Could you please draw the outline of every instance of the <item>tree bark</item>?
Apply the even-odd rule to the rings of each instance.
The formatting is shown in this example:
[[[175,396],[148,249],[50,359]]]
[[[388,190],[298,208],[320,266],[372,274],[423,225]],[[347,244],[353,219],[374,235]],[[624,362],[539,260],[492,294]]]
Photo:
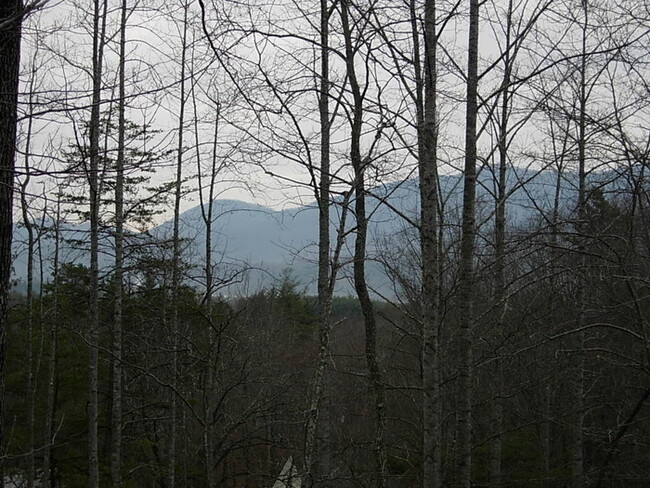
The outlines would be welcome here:
[[[180,206],[182,194],[184,129],[185,121],[186,87],[186,69],[188,18],[189,4],[185,1],[183,23],[180,83],[180,99],[178,129],[178,139],[176,169],[174,189],[174,210],[172,243],[173,247],[172,254],[172,300],[171,321],[172,351],[171,392],[168,464],[168,488],[174,488],[176,483],[177,446],[178,398],[177,388],[178,384],[179,342],[179,296],[181,280],[181,254],[179,224],[180,220]]]
[[[195,145],[197,149],[197,173],[199,184],[199,198],[202,220],[205,226],[204,261],[205,294],[203,301],[207,323],[207,330],[208,346],[205,359],[205,383],[203,389],[203,445],[205,453],[205,464],[206,486],[212,488],[216,481],[213,476],[214,464],[215,444],[213,430],[215,407],[213,403],[216,397],[214,389],[219,385],[215,380],[216,366],[218,359],[217,337],[212,318],[214,285],[212,247],[212,232],[214,220],[214,206],[216,178],[220,170],[218,163],[218,149],[220,114],[221,108],[219,100],[215,104],[215,117],[212,144],[212,152],[209,173],[207,203],[204,194],[203,171],[200,150],[199,115],[194,88],[192,85],[192,99],[194,122]]]
[[[512,63],[515,57],[511,53],[511,40],[513,1],[509,0],[508,6],[504,59],[504,74],[501,87],[501,108],[498,139],[498,154],[499,158],[495,220],[495,291],[494,295],[495,313],[495,331],[497,335],[503,333],[507,306],[506,299],[505,261],[506,257],[506,217],[508,146],[508,130],[510,103],[510,93]],[[501,435],[503,420],[503,362],[500,351],[495,351],[494,386],[494,398],[492,403],[491,422],[494,433],[490,445],[490,483],[500,487],[502,479],[502,468],[501,464],[502,452]]]
[[[465,147],[464,180],[461,238],[459,291],[460,309],[459,349],[461,353],[459,369],[459,387],[460,393],[458,419],[458,486],[462,488],[471,488],[472,444],[472,365],[473,357],[472,348],[473,306],[475,279],[474,275],[475,221],[476,170],[477,150],[477,111],[478,72],[479,0],[470,0],[467,85]]]
[[[324,391],[326,362],[329,352],[333,282],[330,287],[330,279],[333,272],[330,266],[330,178],[330,124],[329,101],[329,23],[330,12],[328,0],[320,0],[320,54],[321,66],[318,98],[320,133],[320,178],[317,197],[319,211],[318,264],[318,287],[319,344],[318,355],[312,388],[308,404],[308,416],[305,432],[305,480],[308,486],[314,483],[313,476],[313,457],[316,447],[316,435]]]
[[[122,0],[121,9],[119,58],[118,117],[118,150],[116,162],[115,205],[115,287],[113,337],[113,355],[112,359],[113,371],[112,412],[111,418],[112,424],[111,475],[113,486],[117,488],[122,485],[121,470],[122,429],[122,356],[123,328],[124,258],[124,178],[126,123],[125,118],[125,74],[126,52],[127,0]]]
[[[580,67],[578,129],[578,205],[577,212],[578,222],[576,227],[578,232],[578,253],[579,269],[577,275],[578,282],[577,286],[576,301],[578,307],[577,328],[582,329],[586,324],[585,308],[586,295],[586,252],[583,240],[585,239],[586,207],[586,114],[587,98],[586,75],[587,47],[587,33],[589,21],[587,0],[583,0],[584,20],[582,27],[582,37]],[[584,433],[585,411],[585,359],[583,351],[585,346],[585,332],[581,330],[578,334],[578,361],[574,386],[575,404],[574,433],[571,468],[572,476],[572,487],[581,488],[585,485],[584,468]]]
[[[5,391],[6,335],[11,269],[11,249],[13,226],[12,216],[15,162],[15,156],[20,56],[21,25],[20,16],[23,6],[22,0],[7,0],[0,5],[0,76],[0,488],[4,487],[5,439],[4,427]]]
[[[438,333],[439,323],[439,300],[438,207],[437,134],[438,135],[436,105],[437,60],[436,13],[435,0],[425,0],[424,35],[424,73],[422,77],[419,61],[419,53],[416,53],[417,108],[418,124],[419,181],[421,208],[420,221],[421,268],[422,282],[422,371],[423,393],[422,441],[423,455],[422,488],[437,488],[441,485],[440,402],[439,343]],[[414,16],[414,5],[412,4],[410,15]],[[413,40],[418,40],[415,32]]]
[[[365,170],[369,164],[370,154],[365,158],[361,157],[361,141],[363,117],[363,97],[356,74],[352,33],[350,25],[348,0],[341,0],[341,20],[344,38],[346,71],[353,97],[353,106],[351,110],[351,148],[350,157],[354,173],[354,190],[355,198],[354,205],[356,220],[353,273],[355,290],[360,303],[365,325],[365,355],[375,399],[376,428],[373,442],[375,462],[375,487],[381,488],[385,486],[386,451],[385,446],[385,391],[377,350],[377,326],[372,303],[367,286],[365,272],[368,223],[366,208]]]
[[[35,398],[34,357],[34,265],[35,246],[34,227],[29,211],[29,207],[27,198],[31,176],[30,163],[31,142],[33,126],[33,97],[36,72],[36,66],[32,64],[32,72],[29,89],[29,117],[25,142],[24,171],[24,178],[21,185],[20,198],[23,224],[27,232],[27,288],[26,293],[27,309],[27,325],[28,335],[26,357],[27,366],[25,388],[29,437],[29,451],[27,455],[27,482],[28,488],[34,488],[35,476],[35,436],[34,427],[35,421],[34,402]],[[36,48],[32,63],[38,51]]]
[[[92,94],[91,115],[89,125],[89,169],[88,174],[90,214],[90,299],[88,317],[88,342],[89,352],[88,363],[89,373],[88,396],[88,450],[89,488],[99,488],[98,426],[98,382],[99,348],[98,340],[99,334],[99,269],[98,265],[99,243],[99,217],[100,195],[99,167],[101,158],[99,145],[100,131],[100,112],[102,81],[102,69],[107,11],[107,1],[105,0],[102,7],[100,0],[94,0],[93,25]]]
[[[59,270],[60,248],[60,201],[58,201],[56,218],[54,224],[54,244],[53,269],[53,284],[52,288],[53,298],[53,315],[51,323],[50,338],[50,351],[47,392],[47,407],[45,421],[45,444],[43,466],[43,477],[42,481],[45,488],[52,488],[55,484],[52,474],[52,464],[55,438],[54,423],[56,411],[56,391],[58,347],[58,327],[60,318],[59,309]]]

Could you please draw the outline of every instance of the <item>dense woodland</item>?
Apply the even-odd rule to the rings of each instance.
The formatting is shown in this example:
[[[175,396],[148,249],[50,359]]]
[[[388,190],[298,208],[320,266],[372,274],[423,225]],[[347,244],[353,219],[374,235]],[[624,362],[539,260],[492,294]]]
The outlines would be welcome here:
[[[605,488],[650,486],[650,107],[650,3],[646,0],[401,0],[171,0],[6,0],[0,10],[0,486],[53,487],[271,487],[290,456],[303,487],[540,487]],[[315,201],[314,243],[290,252],[312,260],[318,271],[314,295],[289,270],[258,286],[247,263],[229,258],[214,200],[241,195],[278,207]],[[202,240],[181,235],[183,209],[201,207]],[[419,194],[415,208],[397,207],[390,197],[393,190],[415,179]],[[376,236],[374,223],[387,215],[398,231]],[[378,293],[368,275],[380,271],[393,293]],[[459,187],[449,190],[440,181],[448,174],[461,174]],[[16,282],[11,269],[26,260],[26,275]],[[333,293],[342,280],[355,291],[347,297]],[[165,235],[152,230],[165,219],[171,222]],[[84,229],[72,243],[65,228]]]

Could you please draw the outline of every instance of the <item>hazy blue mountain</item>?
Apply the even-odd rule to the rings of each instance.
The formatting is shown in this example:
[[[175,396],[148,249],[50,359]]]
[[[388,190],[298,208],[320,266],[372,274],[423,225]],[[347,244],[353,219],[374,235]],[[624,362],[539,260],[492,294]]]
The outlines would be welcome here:
[[[249,292],[271,284],[289,267],[294,276],[309,293],[315,293],[318,212],[315,204],[280,210],[276,210],[235,200],[215,200],[212,239],[217,274],[229,275],[235,269],[251,267],[256,269],[248,273],[245,284],[239,284],[239,291]],[[412,224],[418,220],[419,196],[417,181],[412,179],[376,186],[371,190],[368,207],[371,218],[369,246],[369,257],[377,256],[384,249],[401,245],[397,235],[407,233],[410,239],[417,239]],[[510,229],[526,227],[551,212],[555,191],[557,173],[553,171],[535,172],[523,169],[517,169],[508,173],[509,197],[507,207],[507,218]],[[205,226],[201,217],[201,208],[197,206],[181,214],[180,234],[183,239],[184,259],[196,268],[193,272],[200,287],[200,274],[205,236]],[[440,176],[440,184],[447,223],[459,222],[462,202],[462,173]],[[496,188],[493,175],[485,169],[479,174],[477,194],[479,221],[485,231],[491,228]],[[87,226],[66,225],[65,238],[79,240],[82,244],[65,244],[62,254],[63,261],[87,264],[87,253],[83,248],[87,233]],[[26,230],[18,226],[15,232],[14,249],[16,256],[14,262],[15,278],[23,283],[26,275]],[[561,177],[561,204],[563,213],[569,215],[575,205],[576,177],[575,173],[567,173]],[[369,264],[369,282],[382,293],[392,294],[392,285],[377,264]],[[111,240],[108,236],[102,239],[101,265],[108,270],[112,261]],[[172,221],[166,221],[149,232],[156,239],[170,239],[172,232]],[[353,293],[346,276],[352,272],[349,266],[342,270],[338,294]],[[53,242],[47,239],[43,244],[42,251],[46,264],[52,261]],[[349,259],[353,243],[351,233],[343,254],[344,258]],[[334,209],[332,228],[334,234],[338,211]],[[353,216],[348,216],[348,231],[353,223]],[[235,292],[232,286],[226,293]],[[49,276],[47,265],[44,275]]]
[[[294,275],[309,293],[315,293],[318,212],[315,204],[282,210],[276,210],[232,200],[214,200],[213,249],[229,263],[246,263],[252,267],[264,269],[270,273],[254,272],[248,282],[254,287],[273,283],[272,276],[279,277],[285,268],[291,268]],[[412,228],[412,223],[418,221],[419,193],[417,180],[411,179],[374,187],[369,195],[368,212],[371,217],[369,248],[369,257],[375,257],[395,239],[395,245],[400,245],[395,235]],[[511,193],[507,204],[508,221],[511,228],[528,226],[533,221],[538,220],[541,213],[550,214],[554,196],[557,173],[548,171],[537,174],[527,169],[509,173],[508,183]],[[206,230],[201,217],[201,209],[197,206],[181,214],[181,234],[187,241],[194,264],[200,265]],[[461,213],[462,195],[462,174],[441,175],[440,184],[448,222],[458,222]],[[480,220],[486,227],[492,225],[491,216],[494,211],[494,195],[496,191],[493,175],[485,170],[479,174],[477,195]],[[392,286],[377,264],[369,263],[368,270],[370,284],[382,293],[393,295]],[[561,183],[563,212],[570,212],[575,192],[574,175],[563,176]],[[346,278],[351,274],[351,265],[342,270],[338,294],[352,293],[353,289]],[[171,235],[172,224],[169,220],[152,231],[158,237]],[[343,257],[349,259],[353,244],[353,235],[349,234]],[[333,210],[332,235],[335,235],[338,211]],[[347,229],[351,230],[354,220],[349,215]]]

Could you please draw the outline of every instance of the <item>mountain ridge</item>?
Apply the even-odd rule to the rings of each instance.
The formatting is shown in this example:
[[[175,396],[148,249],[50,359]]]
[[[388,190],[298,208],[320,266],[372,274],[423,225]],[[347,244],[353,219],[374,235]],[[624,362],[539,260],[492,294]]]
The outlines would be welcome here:
[[[257,275],[248,277],[254,288],[272,285],[286,268],[292,268],[295,277],[308,293],[315,293],[317,253],[318,211],[315,203],[277,210],[257,204],[231,199],[215,199],[213,203],[213,252],[223,267],[241,266],[258,269]],[[416,179],[407,179],[374,186],[370,191],[368,208],[371,219],[369,230],[369,256],[376,256],[391,238],[419,220],[419,191]],[[557,180],[557,172],[548,170],[539,172],[523,169],[510,169],[508,185],[511,193],[507,201],[507,215],[510,228],[521,228],[551,209]],[[199,268],[204,254],[205,228],[200,204],[183,212],[180,216],[180,232],[186,252],[185,258],[191,267]],[[440,188],[446,221],[453,222],[459,218],[462,201],[462,172],[440,176]],[[484,169],[479,175],[477,195],[480,222],[488,226],[495,206],[494,196],[495,190],[493,176]],[[14,251],[16,255],[13,265],[15,278],[23,282],[26,274],[25,246],[26,236],[25,230],[18,227],[15,231]],[[576,174],[569,172],[561,176],[561,201],[564,213],[570,213],[576,190]],[[147,235],[159,240],[170,239],[174,221],[168,220],[148,231]],[[106,236],[102,240],[103,248],[102,267],[110,268],[111,238]],[[67,247],[68,262],[85,263],[84,250]],[[86,238],[83,226],[66,224],[66,237],[75,236],[82,241]],[[369,273],[374,276],[372,286],[387,294],[390,290],[379,282],[379,268],[371,264]],[[338,294],[352,294],[352,287],[344,280],[337,290]],[[42,250],[46,260],[51,260],[53,248],[50,238],[50,245],[44,244]],[[352,231],[353,218],[349,216],[346,231]],[[343,258],[350,259],[349,245],[344,251]],[[330,228],[335,236],[337,223],[333,221]]]

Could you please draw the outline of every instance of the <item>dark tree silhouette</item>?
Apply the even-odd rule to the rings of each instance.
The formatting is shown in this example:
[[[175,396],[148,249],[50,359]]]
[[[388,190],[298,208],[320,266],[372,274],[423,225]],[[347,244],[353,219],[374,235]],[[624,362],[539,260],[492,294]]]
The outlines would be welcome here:
[[[11,266],[12,218],[14,179],[18,92],[18,77],[20,61],[20,24],[23,8],[22,0],[8,0],[0,4],[0,487],[4,485],[3,467],[5,438],[2,424],[4,405],[5,351],[5,335]]]

